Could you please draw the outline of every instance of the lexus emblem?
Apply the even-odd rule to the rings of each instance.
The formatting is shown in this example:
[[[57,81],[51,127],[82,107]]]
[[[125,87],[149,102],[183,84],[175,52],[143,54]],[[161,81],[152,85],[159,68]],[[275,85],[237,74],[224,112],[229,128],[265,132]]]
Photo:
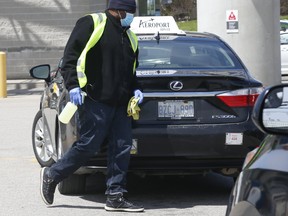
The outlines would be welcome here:
[[[180,81],[174,81],[170,82],[170,89],[174,91],[180,91],[183,87],[183,83]]]

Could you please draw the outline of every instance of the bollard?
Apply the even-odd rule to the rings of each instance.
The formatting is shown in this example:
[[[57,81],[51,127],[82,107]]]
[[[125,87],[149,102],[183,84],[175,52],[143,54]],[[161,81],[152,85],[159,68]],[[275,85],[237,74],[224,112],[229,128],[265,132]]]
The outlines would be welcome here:
[[[0,52],[0,98],[6,98],[7,96],[7,89],[6,72],[6,53],[4,52]]]

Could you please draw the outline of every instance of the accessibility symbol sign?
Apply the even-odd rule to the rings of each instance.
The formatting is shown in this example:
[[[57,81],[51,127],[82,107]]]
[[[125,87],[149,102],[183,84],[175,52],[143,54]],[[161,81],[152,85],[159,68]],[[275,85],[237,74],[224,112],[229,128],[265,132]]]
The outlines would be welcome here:
[[[227,10],[226,13],[226,32],[229,33],[238,33],[239,31],[239,25],[238,14],[238,10]]]

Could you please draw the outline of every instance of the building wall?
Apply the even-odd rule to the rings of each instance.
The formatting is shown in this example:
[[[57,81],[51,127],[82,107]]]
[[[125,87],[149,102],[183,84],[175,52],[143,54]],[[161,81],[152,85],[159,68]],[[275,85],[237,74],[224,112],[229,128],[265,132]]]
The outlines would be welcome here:
[[[281,83],[281,65],[279,36],[280,2],[279,0],[260,0],[246,1],[232,0],[228,1],[224,4],[222,4],[223,0],[198,0],[197,4],[198,10],[198,18],[197,22],[198,26],[198,31],[215,33],[225,40],[236,52],[254,77],[262,82],[266,86],[273,85]],[[226,13],[231,10],[234,10],[238,12],[238,27],[236,32],[228,32],[227,29],[227,17]],[[208,14],[213,14],[213,19],[206,15]]]
[[[77,19],[86,14],[93,12],[101,12],[105,10],[107,4],[105,0],[0,0],[0,51],[6,52],[7,56],[7,79],[23,79],[30,78],[29,73],[29,69],[33,66],[41,64],[49,64],[55,68],[60,58],[62,57],[64,48]]]

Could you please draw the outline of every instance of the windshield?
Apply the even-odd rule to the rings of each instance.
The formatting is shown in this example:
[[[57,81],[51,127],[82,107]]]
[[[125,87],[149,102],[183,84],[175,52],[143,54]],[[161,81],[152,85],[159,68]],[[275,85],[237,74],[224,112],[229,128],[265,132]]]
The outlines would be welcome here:
[[[280,34],[280,40],[281,44],[288,44],[288,33],[283,33],[285,34]]]
[[[244,69],[240,63],[233,53],[223,44],[219,42],[204,41],[194,41],[194,42],[186,40],[185,41],[167,40],[162,40],[159,44],[155,41],[139,41],[139,68],[153,68],[157,69],[170,68],[179,68],[212,69]]]

